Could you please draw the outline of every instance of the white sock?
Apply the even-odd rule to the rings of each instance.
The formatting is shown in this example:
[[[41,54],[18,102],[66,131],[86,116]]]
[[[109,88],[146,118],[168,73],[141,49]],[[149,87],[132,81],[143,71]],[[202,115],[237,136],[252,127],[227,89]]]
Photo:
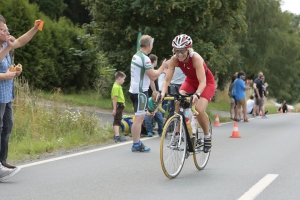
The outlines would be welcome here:
[[[207,134],[209,135],[204,135],[205,140],[206,139],[210,139],[211,138],[211,134]]]

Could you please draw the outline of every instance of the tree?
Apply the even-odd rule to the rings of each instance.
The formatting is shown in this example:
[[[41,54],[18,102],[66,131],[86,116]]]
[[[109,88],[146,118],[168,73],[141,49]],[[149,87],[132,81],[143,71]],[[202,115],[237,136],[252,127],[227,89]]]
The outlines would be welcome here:
[[[87,33],[91,33],[91,40],[95,44],[95,48],[101,50],[107,55],[109,63],[114,67],[125,72],[128,76],[130,72],[130,61],[136,50],[136,39],[139,31],[155,38],[154,47],[152,53],[156,54],[161,59],[170,57],[172,48],[170,43],[176,35],[183,33],[190,35],[194,42],[194,49],[201,54],[208,63],[213,72],[218,71],[222,73],[226,71],[233,57],[226,54],[226,45],[228,49],[231,44],[234,31],[243,31],[247,28],[244,21],[245,1],[238,1],[232,0],[228,1],[218,0],[213,1],[201,0],[178,1],[170,0],[143,1],[139,0],[83,0],[91,14],[93,20],[86,29]]]
[[[255,78],[258,71],[263,71],[270,86],[269,87],[270,97],[274,97],[281,100],[285,99],[290,102],[293,102],[299,100],[299,96],[296,92],[299,88],[299,53],[299,25],[297,28],[297,17],[296,17],[289,13],[282,13],[280,6],[280,2],[277,0],[247,0],[246,20],[248,27],[248,31],[237,35],[237,41],[240,45],[240,54],[242,57],[243,70],[249,75]]]
[[[100,77],[102,68],[110,66],[108,65],[103,66],[99,59],[100,56],[96,53],[90,53],[93,46],[85,37],[83,30],[74,25],[71,21],[65,18],[61,18],[57,21],[52,21],[46,16],[38,11],[38,5],[30,4],[25,0],[0,0],[0,12],[6,19],[11,34],[17,38],[32,28],[36,19],[41,19],[45,22],[43,30],[38,32],[26,46],[15,50],[15,63],[20,63],[24,66],[22,75],[27,79],[30,85],[40,89],[52,90],[54,87],[58,87],[65,91],[85,89],[92,88],[95,80]],[[80,36],[81,40],[78,39]]]
[[[29,3],[35,3],[39,6],[39,10],[49,17],[50,18],[57,21],[62,15],[63,17],[63,11],[67,8],[67,4],[64,3],[64,0],[29,0]]]

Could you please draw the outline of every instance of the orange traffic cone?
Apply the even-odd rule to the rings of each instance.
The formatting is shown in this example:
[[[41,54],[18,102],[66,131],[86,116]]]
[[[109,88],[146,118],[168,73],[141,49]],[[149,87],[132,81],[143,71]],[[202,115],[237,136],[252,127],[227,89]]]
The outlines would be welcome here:
[[[283,111],[281,107],[280,112],[282,115],[283,113]]]
[[[236,122],[234,122],[234,127],[232,132],[232,136],[229,137],[233,138],[241,138],[238,131],[238,123]]]
[[[215,120],[214,125],[215,126],[221,126],[220,122],[219,121],[219,117],[217,113]]]

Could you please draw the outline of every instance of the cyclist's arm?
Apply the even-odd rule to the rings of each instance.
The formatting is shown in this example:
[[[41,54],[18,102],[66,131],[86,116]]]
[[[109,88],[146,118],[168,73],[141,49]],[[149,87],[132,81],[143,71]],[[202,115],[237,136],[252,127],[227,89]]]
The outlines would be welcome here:
[[[196,71],[197,78],[199,82],[199,85],[196,91],[196,93],[200,93],[201,94],[204,90],[206,86],[206,77],[205,73],[204,66],[203,67],[204,62],[203,58],[198,54],[195,53],[192,59],[193,59],[194,67]]]
[[[178,64],[177,60],[175,56],[173,56],[168,62],[168,69],[164,80],[162,85],[162,89],[161,94],[163,98],[167,92],[167,89],[170,83],[174,73],[176,65],[178,65]]]

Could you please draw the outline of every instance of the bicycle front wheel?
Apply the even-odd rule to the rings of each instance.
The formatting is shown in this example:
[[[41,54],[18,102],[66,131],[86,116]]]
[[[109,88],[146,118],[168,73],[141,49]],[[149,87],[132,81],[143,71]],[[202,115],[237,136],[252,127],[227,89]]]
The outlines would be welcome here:
[[[173,115],[173,116],[169,118],[165,124],[162,134],[160,142],[160,158],[162,169],[164,173],[167,177],[171,179],[177,177],[181,171],[184,164],[186,153],[187,148],[186,139],[186,134],[184,128],[182,128],[182,130],[181,135],[179,132],[181,123],[180,120],[180,116],[178,115]]]
[[[194,145],[195,145],[195,152],[193,153],[194,163],[197,169],[199,170],[203,170],[207,164],[209,159],[210,153],[211,151],[207,152],[209,153],[204,153],[203,149],[204,147],[204,134],[203,130],[199,125],[196,136],[196,141]],[[209,120],[209,131],[211,135],[212,133],[212,127],[210,119]]]

